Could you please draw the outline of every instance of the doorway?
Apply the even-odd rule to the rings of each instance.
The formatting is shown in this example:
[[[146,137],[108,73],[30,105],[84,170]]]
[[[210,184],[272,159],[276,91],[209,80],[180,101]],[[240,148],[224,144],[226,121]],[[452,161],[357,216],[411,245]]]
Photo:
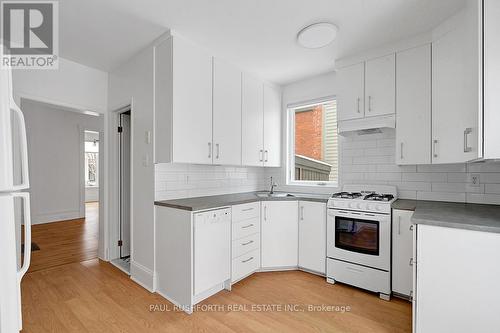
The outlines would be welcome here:
[[[117,267],[129,274],[130,270],[131,240],[131,218],[130,214],[131,200],[131,111],[130,108],[122,112],[118,113],[118,125],[117,129],[118,135],[118,195],[118,257],[112,261]]]

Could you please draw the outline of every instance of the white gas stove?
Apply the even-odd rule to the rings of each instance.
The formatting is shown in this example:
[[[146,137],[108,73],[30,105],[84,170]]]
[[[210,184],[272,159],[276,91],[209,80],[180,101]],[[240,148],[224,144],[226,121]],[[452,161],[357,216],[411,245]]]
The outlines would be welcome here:
[[[391,204],[396,200],[397,190],[395,186],[377,185],[345,185],[342,192],[334,193],[328,202],[327,233],[327,281],[331,283],[338,281],[372,291],[380,293],[380,298],[389,299],[391,294],[390,277],[391,235]]]

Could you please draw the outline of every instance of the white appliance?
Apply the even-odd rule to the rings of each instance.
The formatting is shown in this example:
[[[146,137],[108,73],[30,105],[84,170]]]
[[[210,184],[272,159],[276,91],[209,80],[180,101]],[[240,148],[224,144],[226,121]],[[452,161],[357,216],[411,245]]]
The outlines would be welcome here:
[[[342,192],[333,194],[328,202],[327,231],[327,281],[331,283],[341,282],[379,293],[381,298],[389,300],[391,292],[390,278],[391,238],[391,204],[396,200],[397,188],[392,186],[378,185],[345,185]]]
[[[26,132],[23,114],[14,101],[12,91],[12,78],[10,69],[0,69],[0,268],[0,332],[4,333],[17,332],[22,329],[21,302],[21,294],[20,283],[30,264],[31,246],[31,226],[29,193],[20,191],[29,189]],[[16,212],[14,203],[17,198],[23,201],[24,241],[24,255],[22,267],[18,270],[18,262],[16,246]],[[16,121],[19,128],[19,140],[21,148],[21,182],[17,185],[14,180],[14,166],[13,129],[11,125]]]

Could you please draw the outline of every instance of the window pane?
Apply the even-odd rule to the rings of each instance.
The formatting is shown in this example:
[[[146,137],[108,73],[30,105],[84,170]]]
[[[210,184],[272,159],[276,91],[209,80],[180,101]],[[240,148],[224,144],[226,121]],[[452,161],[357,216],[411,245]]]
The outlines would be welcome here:
[[[295,162],[295,180],[306,181],[331,181],[336,182],[338,174],[338,149],[336,101],[331,101],[303,108],[299,108],[295,109],[295,154],[294,158]]]

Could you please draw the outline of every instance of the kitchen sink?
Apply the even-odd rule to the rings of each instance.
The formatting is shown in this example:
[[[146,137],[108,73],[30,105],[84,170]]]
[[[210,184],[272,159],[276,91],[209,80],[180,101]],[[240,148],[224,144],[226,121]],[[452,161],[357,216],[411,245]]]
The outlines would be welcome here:
[[[284,192],[275,192],[271,194],[269,191],[265,191],[263,192],[258,192],[255,194],[259,197],[278,197],[276,198],[283,197],[295,197],[292,194]]]

